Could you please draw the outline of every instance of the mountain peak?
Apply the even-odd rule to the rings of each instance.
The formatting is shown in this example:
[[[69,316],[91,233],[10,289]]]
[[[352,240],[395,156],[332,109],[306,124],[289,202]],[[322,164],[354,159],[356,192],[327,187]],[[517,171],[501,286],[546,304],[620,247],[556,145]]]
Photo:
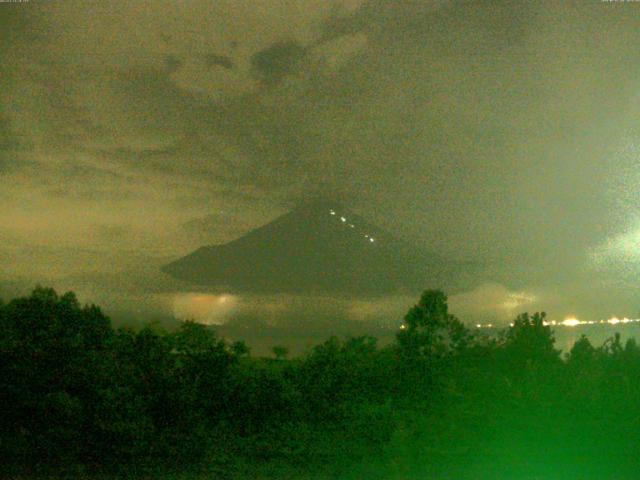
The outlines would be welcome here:
[[[301,203],[291,211],[260,227],[226,244],[204,247],[164,267],[163,272],[191,283],[233,292],[262,293],[316,294],[361,297],[406,293],[414,294],[427,287],[443,287],[443,263],[434,256],[427,255],[372,224],[335,201],[324,199],[312,199]]]

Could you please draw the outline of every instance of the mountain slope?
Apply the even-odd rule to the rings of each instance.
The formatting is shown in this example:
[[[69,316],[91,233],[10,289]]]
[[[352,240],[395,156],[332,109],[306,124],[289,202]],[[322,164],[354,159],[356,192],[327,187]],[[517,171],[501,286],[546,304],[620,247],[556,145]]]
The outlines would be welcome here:
[[[373,296],[404,293],[413,294],[426,287],[446,287],[451,285],[452,266],[437,257],[423,253],[406,242],[401,241],[338,204],[329,202],[313,202],[302,206],[226,244],[203,247],[184,257],[163,267],[165,273],[194,284],[217,287],[221,290],[267,294],[280,293],[307,294],[322,294],[346,296]]]

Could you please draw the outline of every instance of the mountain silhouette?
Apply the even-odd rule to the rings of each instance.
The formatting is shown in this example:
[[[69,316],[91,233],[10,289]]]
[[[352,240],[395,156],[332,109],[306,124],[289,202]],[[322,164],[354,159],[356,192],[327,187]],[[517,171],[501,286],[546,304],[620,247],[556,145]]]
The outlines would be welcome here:
[[[163,267],[162,271],[176,278],[196,285],[214,287],[220,290],[242,293],[275,294],[279,293],[332,295],[352,297],[367,297],[395,294],[414,294],[425,288],[452,288],[459,266],[423,251],[404,241],[398,239],[337,203],[326,201],[314,201],[306,203],[266,224],[226,244],[202,247],[190,254]]]

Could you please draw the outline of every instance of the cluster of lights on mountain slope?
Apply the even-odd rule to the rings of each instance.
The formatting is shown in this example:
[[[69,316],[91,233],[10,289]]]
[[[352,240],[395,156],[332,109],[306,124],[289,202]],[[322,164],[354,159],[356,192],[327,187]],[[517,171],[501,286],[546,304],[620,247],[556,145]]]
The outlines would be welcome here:
[[[364,237],[370,241],[372,243],[376,240],[371,236],[367,234],[364,234]],[[343,223],[347,224],[347,220],[345,216],[340,216],[340,221]],[[330,210],[330,214],[334,216],[338,215],[337,214],[334,210]],[[350,228],[355,228],[355,224],[349,223],[348,224]]]

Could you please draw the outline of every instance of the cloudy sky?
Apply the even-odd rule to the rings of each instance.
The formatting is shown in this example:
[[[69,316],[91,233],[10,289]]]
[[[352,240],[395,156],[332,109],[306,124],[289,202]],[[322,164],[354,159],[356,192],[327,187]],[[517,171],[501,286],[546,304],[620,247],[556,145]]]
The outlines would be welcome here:
[[[504,319],[519,310],[544,308],[554,317],[638,316],[640,309],[640,122],[640,2],[576,2],[324,0],[226,0],[82,2],[33,0],[21,3],[0,3],[0,279],[5,292],[39,281],[80,292],[82,300],[191,313],[200,301],[188,296],[159,301],[149,293],[167,290],[156,266],[205,244],[227,241],[282,214],[304,197],[320,194],[337,199],[384,228],[450,258],[468,260],[483,266],[474,289],[451,298],[456,310]],[[367,318],[369,312],[395,312],[406,306],[406,298],[372,303],[356,299],[344,308],[356,319]],[[226,304],[215,315],[227,315],[241,300],[231,297],[207,301]]]

